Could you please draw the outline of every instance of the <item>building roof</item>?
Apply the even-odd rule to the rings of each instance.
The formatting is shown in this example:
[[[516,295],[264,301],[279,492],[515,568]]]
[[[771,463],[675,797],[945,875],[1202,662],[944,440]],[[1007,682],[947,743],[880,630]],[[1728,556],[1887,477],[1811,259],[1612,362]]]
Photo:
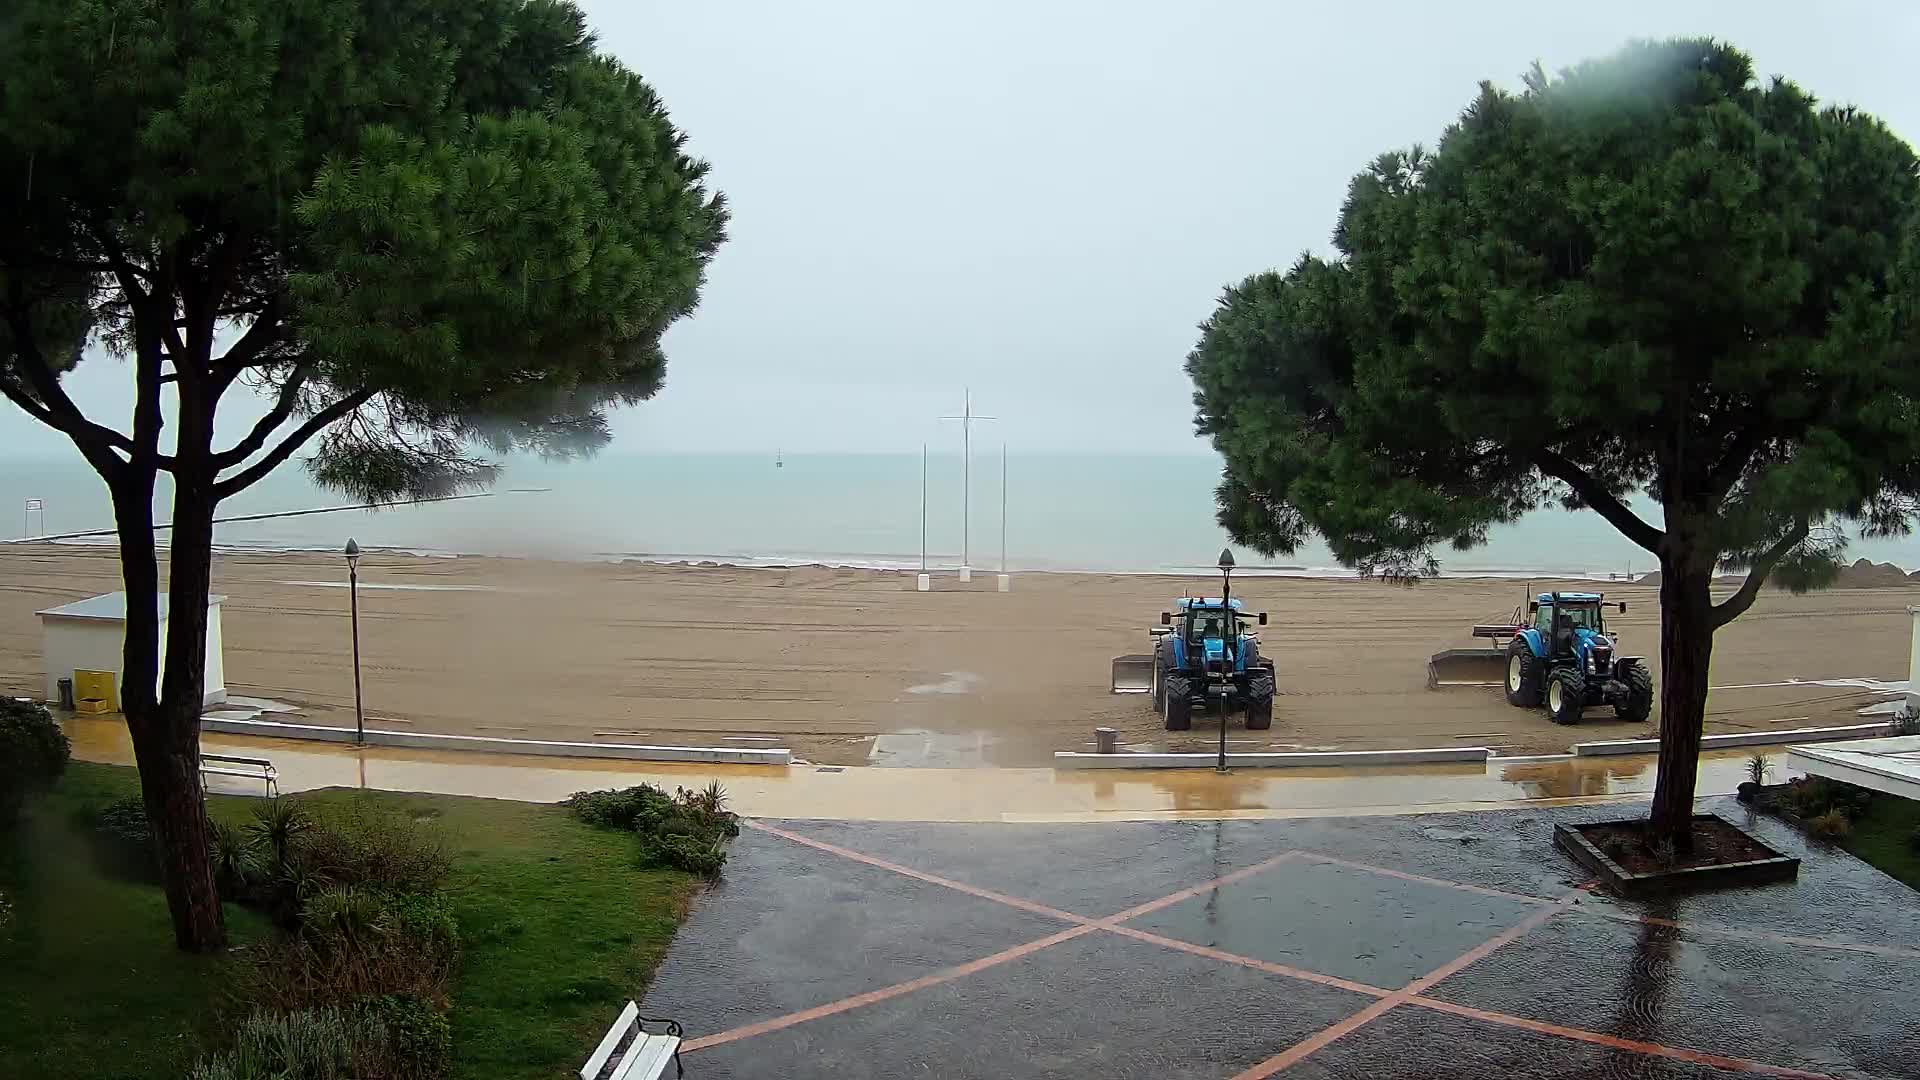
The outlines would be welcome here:
[[[37,612],[38,616],[124,622],[126,617],[126,595],[123,590],[104,594]],[[161,619],[166,619],[168,612],[168,596],[163,592],[158,597],[158,614]],[[223,595],[213,593],[209,598],[209,606],[217,606],[227,598]]]
[[[1910,799],[1920,799],[1920,736],[1894,736],[1890,737],[1790,746],[1788,765],[1803,772]]]

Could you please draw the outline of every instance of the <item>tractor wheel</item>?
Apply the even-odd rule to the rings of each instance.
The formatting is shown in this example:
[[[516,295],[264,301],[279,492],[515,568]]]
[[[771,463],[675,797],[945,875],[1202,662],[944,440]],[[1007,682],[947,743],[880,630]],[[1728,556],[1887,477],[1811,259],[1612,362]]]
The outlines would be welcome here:
[[[1162,711],[1167,731],[1183,731],[1191,729],[1191,702],[1189,681],[1185,675],[1174,672],[1165,676],[1163,684],[1164,703]]]
[[[1248,730],[1268,730],[1271,726],[1275,684],[1271,670],[1261,669],[1250,677],[1247,693],[1246,726]]]
[[[1580,722],[1586,699],[1585,681],[1581,673],[1574,667],[1562,667],[1552,672],[1546,694],[1546,702],[1551,722],[1562,725],[1574,725]]]
[[[1542,664],[1523,639],[1515,638],[1508,647],[1506,695],[1509,704],[1518,707],[1535,707],[1541,703],[1542,695],[1541,676]]]
[[[1636,722],[1645,721],[1650,716],[1653,700],[1653,683],[1650,671],[1643,662],[1633,664],[1626,674],[1629,693],[1624,700],[1616,702],[1614,708],[1619,719]]]

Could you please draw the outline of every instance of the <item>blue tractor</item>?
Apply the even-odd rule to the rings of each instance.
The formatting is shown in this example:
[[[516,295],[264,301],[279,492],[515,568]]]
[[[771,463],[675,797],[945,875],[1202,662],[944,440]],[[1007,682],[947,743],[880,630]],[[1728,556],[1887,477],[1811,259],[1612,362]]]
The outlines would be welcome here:
[[[1650,714],[1653,700],[1653,680],[1644,658],[1617,655],[1617,636],[1605,631],[1603,595],[1594,593],[1542,592],[1529,605],[1531,624],[1518,623],[1509,629],[1513,636],[1507,647],[1506,695],[1510,705],[1538,708],[1543,702],[1554,724],[1578,724],[1586,706],[1611,703],[1619,719],[1644,722]],[[1627,605],[1621,601],[1616,607],[1623,614]]]
[[[1138,690],[1138,681],[1146,681],[1156,710],[1163,716],[1167,731],[1190,730],[1195,705],[1212,708],[1224,724],[1227,713],[1244,709],[1249,730],[1265,730],[1271,727],[1275,680],[1273,661],[1260,656],[1257,632],[1250,632],[1250,624],[1266,625],[1267,613],[1247,616],[1239,599],[1223,602],[1220,598],[1181,598],[1175,602],[1175,610],[1161,613],[1161,626],[1153,628],[1154,650],[1150,657],[1135,655],[1114,660],[1114,691]],[[1150,663],[1147,681],[1128,676]]]

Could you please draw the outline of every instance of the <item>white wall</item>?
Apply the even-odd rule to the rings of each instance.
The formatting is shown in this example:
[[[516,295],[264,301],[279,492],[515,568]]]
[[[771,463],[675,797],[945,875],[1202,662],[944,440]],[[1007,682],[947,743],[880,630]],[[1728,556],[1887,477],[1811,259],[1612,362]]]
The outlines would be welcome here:
[[[124,677],[122,671],[124,623],[116,619],[78,618],[42,615],[46,702],[58,703],[58,679],[70,678],[75,670],[113,670],[118,691],[124,697]],[[203,703],[214,704],[227,700],[224,675],[221,607],[217,603],[209,608]],[[167,619],[160,620],[159,666],[164,675],[166,654]]]
[[[209,607],[206,644],[205,673],[203,687],[205,704],[224,702],[228,697],[224,681],[223,647],[221,609],[220,604],[214,604]]]
[[[45,701],[58,703],[58,679],[71,678],[74,670],[103,670],[115,672],[118,686],[122,658],[123,624],[117,621],[42,616],[43,650],[46,671]]]

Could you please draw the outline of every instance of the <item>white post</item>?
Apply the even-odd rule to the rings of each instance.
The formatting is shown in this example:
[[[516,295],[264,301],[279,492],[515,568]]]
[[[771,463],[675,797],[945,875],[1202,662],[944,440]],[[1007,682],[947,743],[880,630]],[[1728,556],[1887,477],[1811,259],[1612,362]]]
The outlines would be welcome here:
[[[963,556],[958,579],[963,583],[972,581],[972,570],[970,560],[970,499],[971,495],[970,472],[971,457],[970,444],[971,423],[975,420],[997,418],[972,413],[970,388],[965,388],[963,415],[943,418],[960,420],[963,424]]]
[[[1908,606],[1907,610],[1912,621],[1910,655],[1909,687],[1905,699],[1906,706],[1909,712],[1920,713],[1920,607]]]
[[[971,459],[970,448],[971,408],[970,387],[964,391],[965,398],[963,414],[963,557],[960,572],[960,580],[967,583],[971,581],[970,550],[970,463]]]
[[[1000,564],[996,590],[1003,593],[1010,591],[1010,578],[1007,569],[1007,446],[1003,441],[1002,454],[1002,466],[1001,505],[1000,523],[1001,527]]]
[[[928,501],[928,466],[927,445],[923,442],[922,498],[921,531],[921,566],[916,581],[917,591],[925,592],[930,591],[930,575],[928,571],[927,539]]]

